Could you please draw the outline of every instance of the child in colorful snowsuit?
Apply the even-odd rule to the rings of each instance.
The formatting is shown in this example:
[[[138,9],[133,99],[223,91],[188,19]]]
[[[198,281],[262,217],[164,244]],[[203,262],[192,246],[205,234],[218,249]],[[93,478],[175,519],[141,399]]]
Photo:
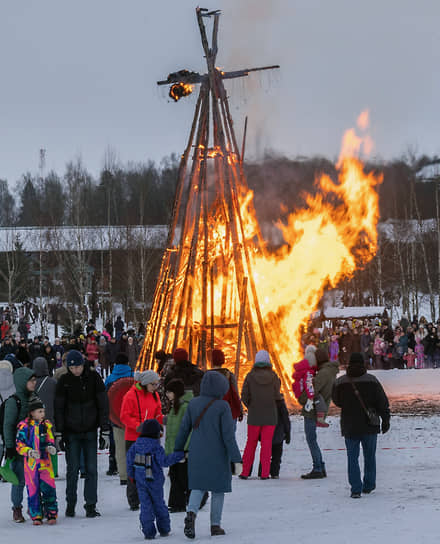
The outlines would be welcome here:
[[[19,423],[17,428],[16,445],[17,452],[24,457],[24,469],[25,479],[28,495],[28,510],[34,525],[41,525],[44,516],[48,519],[48,523],[52,525],[56,523],[58,510],[54,475],[51,456],[56,454],[52,429],[52,425],[45,417],[44,405],[38,397],[34,397],[29,402],[29,414],[27,418]]]
[[[165,455],[165,451],[160,444],[161,426],[156,419],[147,419],[138,428],[136,432],[140,432],[140,436],[127,452],[127,473],[130,480],[135,480],[141,507],[140,516],[141,527],[146,539],[154,539],[156,532],[156,527],[161,536],[167,536],[170,531],[170,518],[167,506],[164,501],[163,490],[165,479],[162,468],[179,462],[185,457],[183,452],[175,452],[170,455]]]
[[[315,397],[315,393],[313,383],[313,378],[317,371],[317,367],[310,364],[309,360],[305,358],[298,363],[294,364],[294,372],[292,376],[293,380],[292,389],[294,394],[297,399],[304,407],[305,411],[311,411],[315,407],[317,416],[316,427],[327,427],[330,425],[325,422],[325,416],[327,409],[327,405],[321,394]]]
[[[168,455],[174,452],[175,442],[181,423],[189,402],[193,397],[192,391],[185,391],[184,382],[179,379],[173,379],[166,384],[165,389],[165,393],[172,406],[167,416],[165,448],[165,454]],[[189,500],[190,491],[188,485],[188,463],[186,461],[182,463],[177,463],[171,466],[169,471],[170,481],[171,482],[168,503],[168,508],[171,513],[186,511],[186,506]],[[184,448],[185,453],[189,448],[189,437]]]

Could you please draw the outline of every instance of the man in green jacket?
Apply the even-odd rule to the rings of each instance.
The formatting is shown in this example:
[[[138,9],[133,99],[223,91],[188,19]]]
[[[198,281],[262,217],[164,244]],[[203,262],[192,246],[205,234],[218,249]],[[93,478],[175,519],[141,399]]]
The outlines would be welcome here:
[[[332,390],[339,368],[338,361],[329,361],[329,357],[326,350],[319,348],[315,353],[318,370],[313,381],[315,397],[322,396],[328,409],[331,399]],[[315,479],[324,478],[327,476],[324,462],[322,458],[322,454],[317,441],[316,429],[317,425],[317,414],[314,406],[311,410],[307,411],[303,407],[302,414],[304,417],[304,428],[306,440],[311,454],[313,465],[312,471],[306,474],[301,475],[301,479]]]
[[[18,523],[25,522],[22,512],[23,493],[25,482],[23,457],[18,454],[16,450],[16,433],[18,423],[26,418],[28,414],[28,403],[29,399],[35,390],[37,379],[31,369],[25,367],[21,367],[16,370],[13,376],[16,389],[16,395],[19,400],[10,397],[5,404],[4,421],[4,434],[6,453],[6,459],[12,459],[11,467],[18,479],[19,485],[12,485],[11,492],[11,498],[13,514],[13,520]]]

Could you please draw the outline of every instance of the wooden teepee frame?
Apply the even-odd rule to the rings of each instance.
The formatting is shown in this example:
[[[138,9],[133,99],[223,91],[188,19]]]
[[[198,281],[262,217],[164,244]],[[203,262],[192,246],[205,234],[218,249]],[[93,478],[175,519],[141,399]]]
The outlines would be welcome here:
[[[180,163],[173,211],[166,248],[163,257],[144,343],[138,365],[141,369],[152,368],[156,351],[160,349],[171,352],[178,347],[188,348],[191,360],[203,368],[207,366],[207,350],[217,347],[224,349],[235,363],[235,373],[238,380],[241,364],[246,361],[252,361],[258,349],[267,349],[287,391],[283,370],[276,354],[272,352],[268,338],[269,324],[263,321],[252,271],[250,250],[264,250],[259,229],[254,228],[251,238],[247,235],[242,213],[244,197],[249,191],[243,171],[244,138],[241,153],[238,146],[223,80],[247,76],[249,72],[277,68],[273,66],[225,72],[215,67],[220,12],[196,8],[196,14],[207,64],[207,74],[201,74],[184,70],[169,75],[166,81],[159,81],[157,85],[171,85],[170,97],[176,87],[184,97],[194,84],[201,84],[189,138]],[[213,16],[212,40],[210,48],[204,21]],[[252,202],[248,207],[255,218]],[[189,167],[190,152],[193,164]]]

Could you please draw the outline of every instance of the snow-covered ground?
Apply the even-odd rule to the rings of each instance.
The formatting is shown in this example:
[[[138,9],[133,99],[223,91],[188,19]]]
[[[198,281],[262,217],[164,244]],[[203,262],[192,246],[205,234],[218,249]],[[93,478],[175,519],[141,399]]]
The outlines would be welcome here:
[[[346,473],[346,456],[337,417],[329,417],[330,427],[319,431],[319,439],[327,466],[328,478],[323,480],[303,481],[299,475],[311,469],[311,459],[305,442],[301,416],[292,416],[293,440],[285,449],[280,479],[266,481],[233,479],[233,492],[226,497],[222,524],[228,535],[218,540],[247,544],[287,543],[298,542],[304,544],[320,542],[335,543],[395,543],[422,544],[437,543],[439,539],[440,475],[438,454],[440,445],[440,417],[393,417],[389,434],[379,437],[377,459],[377,491],[358,500],[350,499]],[[125,497],[125,488],[120,486],[118,477],[106,477],[107,458],[105,454],[99,456],[99,508],[103,516],[98,519],[86,519],[80,500],[77,509],[77,518],[64,518],[65,469],[64,456],[60,454],[60,477],[57,482],[60,511],[58,526],[33,527],[29,520],[20,525],[12,523],[9,499],[9,484],[0,484],[0,542],[30,541],[34,544],[56,542],[70,544],[141,542],[143,537],[139,530],[138,513],[129,511]],[[210,542],[209,502],[197,517],[197,541]],[[171,514],[172,532],[167,542],[184,542],[183,527],[184,514]],[[242,449],[245,441],[246,427],[244,422],[238,425],[237,438]],[[82,492],[83,480],[78,488]]]
[[[303,481],[299,476],[311,469],[311,459],[304,437],[302,416],[292,416],[293,435],[292,444],[286,446],[279,480],[261,481],[255,478],[245,481],[233,478],[233,493],[226,495],[223,523],[227,536],[220,540],[245,544],[289,543],[296,542],[303,544],[322,542],[332,543],[381,544],[429,544],[439,542],[438,516],[440,511],[440,472],[439,468],[440,434],[440,417],[436,408],[430,417],[393,416],[389,433],[379,436],[377,458],[377,491],[358,500],[351,499],[346,474],[346,454],[337,416],[329,416],[330,428],[319,430],[319,441],[326,463],[328,476],[325,480]],[[66,544],[141,542],[143,537],[139,529],[138,514],[129,510],[125,497],[125,488],[120,486],[118,477],[108,477],[105,473],[108,467],[108,456],[104,453],[99,456],[99,509],[103,516],[98,519],[86,519],[79,499],[76,519],[65,518],[65,461],[63,453],[59,457],[60,477],[57,481],[60,514],[58,526],[33,527],[29,521],[20,525],[12,523],[9,498],[10,484],[0,483],[0,544],[31,539],[33,544],[47,544],[54,541]],[[375,371],[390,398],[405,399],[440,399],[440,370]],[[197,517],[197,541],[210,542],[209,503]],[[184,514],[171,514],[172,532],[167,542],[184,542],[183,527]],[[238,424],[237,437],[241,450],[246,442],[246,421]],[[80,479],[79,488],[81,496],[83,483]]]

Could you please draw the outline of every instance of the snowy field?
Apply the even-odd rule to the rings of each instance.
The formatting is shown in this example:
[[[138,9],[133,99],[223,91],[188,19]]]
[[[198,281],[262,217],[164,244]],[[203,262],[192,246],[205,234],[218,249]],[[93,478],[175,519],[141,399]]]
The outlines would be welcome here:
[[[242,544],[293,543],[310,544],[318,542],[336,543],[377,544],[427,544],[440,542],[439,518],[440,512],[440,370],[423,370],[378,371],[373,372],[381,381],[394,406],[394,398],[400,414],[402,406],[406,408],[406,413],[392,417],[390,433],[379,436],[377,459],[377,491],[358,500],[351,499],[346,473],[346,454],[339,428],[339,419],[336,415],[329,417],[330,428],[319,430],[319,442],[323,452],[328,475],[327,479],[310,481],[301,480],[300,475],[311,470],[311,460],[302,429],[303,421],[300,415],[291,416],[293,435],[292,444],[286,446],[279,480],[261,481],[255,478],[245,481],[233,477],[233,492],[226,495],[223,522],[227,535],[223,537],[210,537],[209,502],[198,516],[196,541],[205,542],[215,539]],[[86,519],[82,500],[78,502],[76,519],[65,518],[65,463],[63,454],[59,455],[60,474],[57,485],[60,513],[58,525],[33,527],[28,519],[25,524],[13,524],[9,500],[10,484],[0,483],[0,543],[31,541],[35,544],[48,544],[52,542],[71,544],[140,542],[144,539],[139,529],[138,513],[129,510],[125,497],[125,487],[120,487],[118,477],[108,477],[105,473],[108,467],[108,455],[99,455],[99,509],[103,517],[96,519]],[[166,542],[188,542],[183,533],[184,514],[171,514],[172,532]],[[412,406],[431,402],[430,416],[412,415]],[[237,439],[242,450],[246,439],[246,421],[238,424]],[[81,497],[83,483],[80,479],[79,489]]]
[[[377,491],[358,500],[350,499],[346,473],[346,457],[337,417],[330,417],[331,427],[319,431],[319,440],[325,458],[328,476],[325,480],[305,481],[300,479],[300,474],[311,470],[311,461],[304,438],[301,416],[292,416],[293,440],[285,449],[280,479],[264,481],[253,479],[245,481],[233,477],[233,492],[226,497],[222,524],[227,532],[225,537],[214,537],[220,541],[247,544],[287,543],[298,542],[304,544],[320,542],[335,543],[397,543],[426,544],[439,542],[440,488],[439,452],[440,442],[440,417],[393,417],[389,434],[378,437],[378,460]],[[118,477],[106,477],[107,455],[100,455],[99,496],[98,507],[103,517],[97,519],[86,519],[81,500],[77,507],[77,518],[64,518],[65,467],[64,456],[60,454],[60,477],[57,481],[60,514],[58,526],[33,527],[28,519],[24,524],[12,523],[9,499],[10,484],[0,484],[0,542],[26,541],[35,544],[56,542],[66,544],[141,542],[143,537],[139,530],[138,513],[129,511],[125,496],[125,488],[120,486]],[[196,541],[210,542],[209,502],[198,516]],[[188,542],[183,533],[184,514],[171,514],[172,532],[166,542]],[[246,426],[244,422],[238,425],[237,436],[242,449],[244,445]],[[78,486],[82,493],[83,480]]]

